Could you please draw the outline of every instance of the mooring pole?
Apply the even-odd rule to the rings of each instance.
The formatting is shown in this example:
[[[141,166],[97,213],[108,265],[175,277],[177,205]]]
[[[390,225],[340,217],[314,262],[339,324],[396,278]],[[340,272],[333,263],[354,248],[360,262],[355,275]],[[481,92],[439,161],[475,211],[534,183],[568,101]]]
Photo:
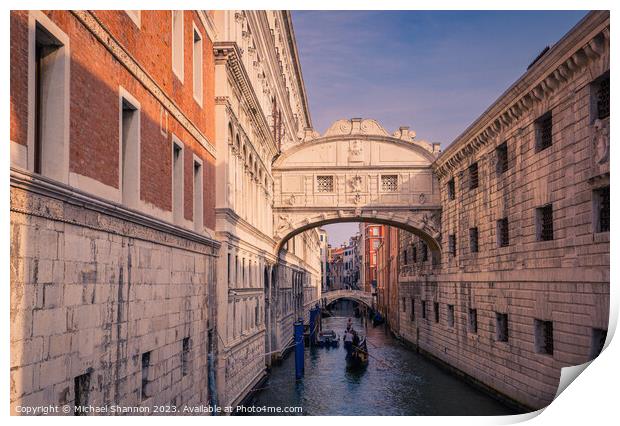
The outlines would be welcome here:
[[[296,379],[301,379],[304,374],[304,345],[303,336],[304,332],[303,319],[299,318],[297,322],[294,323],[294,330],[295,352],[295,369]]]

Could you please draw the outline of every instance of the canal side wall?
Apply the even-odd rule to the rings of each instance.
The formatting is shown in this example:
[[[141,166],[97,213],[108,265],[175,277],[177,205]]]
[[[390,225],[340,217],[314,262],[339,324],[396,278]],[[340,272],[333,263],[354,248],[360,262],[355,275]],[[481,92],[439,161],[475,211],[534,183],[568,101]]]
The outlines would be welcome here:
[[[38,182],[31,176],[16,172],[12,175],[10,228],[11,258],[11,413],[19,406],[72,405],[78,400],[95,407],[117,405],[133,407],[196,405],[208,404],[207,347],[208,286],[214,280],[214,267],[219,245],[214,241],[173,227],[66,188],[55,188],[52,181]]]
[[[424,248],[419,238],[401,232],[399,303],[400,320],[396,333],[433,356],[485,385],[525,406],[538,409],[551,403],[556,394],[562,367],[581,364],[594,358],[604,343],[609,317],[610,250],[608,228],[601,225],[610,212],[604,210],[601,192],[609,189],[609,119],[598,107],[605,102],[601,89],[609,69],[609,12],[591,12],[543,56],[442,154],[433,165],[441,187],[442,205],[441,262],[433,267],[430,255],[425,263],[420,258]],[[544,227],[553,226],[550,237],[542,238],[542,207],[552,212]],[[539,145],[543,125],[551,129],[551,144],[543,149]],[[502,168],[500,152],[504,143],[507,148],[507,164]],[[541,118],[550,115],[552,124],[542,124]]]

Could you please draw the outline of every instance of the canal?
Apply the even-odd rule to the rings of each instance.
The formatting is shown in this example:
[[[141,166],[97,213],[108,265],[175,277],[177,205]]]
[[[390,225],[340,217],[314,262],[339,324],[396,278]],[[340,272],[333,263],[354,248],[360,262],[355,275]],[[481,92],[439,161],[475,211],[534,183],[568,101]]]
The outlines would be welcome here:
[[[303,415],[506,415],[518,413],[456,377],[400,343],[382,326],[373,328],[371,322],[365,329],[360,319],[353,318],[354,328],[367,335],[369,352],[371,356],[368,366],[365,370],[356,372],[346,371],[345,352],[342,341],[338,348],[305,348],[305,376],[301,381],[295,382],[294,353],[289,354],[280,365],[273,368],[269,376],[245,406],[266,407],[302,407]],[[341,336],[351,311],[341,308],[332,312],[336,316],[323,319],[323,330],[333,329]]]

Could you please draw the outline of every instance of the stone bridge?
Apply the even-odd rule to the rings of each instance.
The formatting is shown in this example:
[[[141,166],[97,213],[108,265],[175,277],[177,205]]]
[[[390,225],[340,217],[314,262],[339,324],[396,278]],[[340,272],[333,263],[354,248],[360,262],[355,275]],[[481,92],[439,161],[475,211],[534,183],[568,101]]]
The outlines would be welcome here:
[[[326,306],[339,299],[346,299],[353,300],[360,303],[367,305],[368,307],[372,307],[372,297],[371,293],[360,290],[335,290],[322,293],[321,298],[325,303],[325,307]]]
[[[431,165],[440,152],[439,145],[416,140],[414,132],[403,126],[391,135],[374,120],[366,119],[337,120],[322,137],[311,129],[306,129],[302,142],[288,148],[274,161],[272,169],[274,180],[274,238],[278,243],[277,250],[292,236],[311,228],[337,222],[365,222],[387,224],[405,229],[423,238],[433,251],[440,251],[439,239],[440,231],[440,194],[438,181],[432,170]]]

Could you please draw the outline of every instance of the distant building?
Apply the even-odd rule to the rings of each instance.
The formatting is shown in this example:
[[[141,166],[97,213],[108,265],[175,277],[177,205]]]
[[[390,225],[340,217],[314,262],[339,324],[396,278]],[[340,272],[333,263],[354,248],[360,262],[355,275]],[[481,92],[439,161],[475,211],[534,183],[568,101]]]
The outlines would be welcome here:
[[[369,292],[376,293],[377,279],[377,250],[382,240],[385,226],[383,225],[365,223],[361,223],[360,226],[362,246],[363,272],[363,281],[361,286],[364,291]]]

